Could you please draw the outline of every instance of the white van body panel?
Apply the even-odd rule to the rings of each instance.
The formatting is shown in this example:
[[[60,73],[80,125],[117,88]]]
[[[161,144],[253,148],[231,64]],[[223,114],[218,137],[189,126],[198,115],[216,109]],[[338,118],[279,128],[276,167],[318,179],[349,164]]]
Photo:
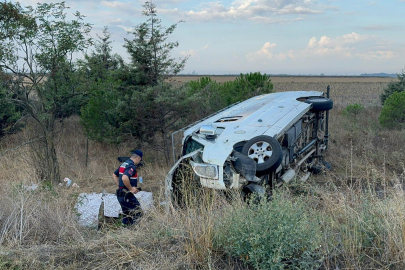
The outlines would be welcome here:
[[[215,164],[221,167],[233,150],[233,146],[237,143],[243,141],[247,141],[252,138],[261,135],[265,135],[278,138],[280,136],[308,111],[311,109],[311,104],[296,100],[300,98],[323,96],[323,92],[311,91],[298,91],[296,92],[284,92],[268,94],[255,97],[238,104],[207,119],[187,129],[184,133],[183,142],[186,137],[192,136],[194,140],[204,145],[203,157],[203,161],[210,164]],[[204,125],[210,125],[217,128],[224,128],[221,134],[217,135],[216,139],[207,139],[205,135],[195,133]],[[238,120],[226,122],[218,122],[219,119],[239,116]]]

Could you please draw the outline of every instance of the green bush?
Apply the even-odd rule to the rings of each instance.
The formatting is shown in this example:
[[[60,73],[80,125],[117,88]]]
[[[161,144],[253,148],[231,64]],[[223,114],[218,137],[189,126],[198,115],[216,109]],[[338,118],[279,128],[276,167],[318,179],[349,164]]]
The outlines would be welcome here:
[[[405,69],[403,69],[401,74],[397,74],[398,81],[391,81],[384,90],[384,94],[383,92],[380,97],[382,105],[384,105],[384,102],[394,93],[401,92],[405,91]]]
[[[205,107],[210,109],[203,111],[208,111],[212,113],[234,103],[242,101],[258,95],[270,93],[274,92],[272,83],[269,75],[263,74],[263,75],[259,72],[252,73],[242,74],[233,81],[229,81],[222,83],[218,83],[209,77],[203,77],[196,81],[191,81],[186,85],[190,88],[188,95],[196,95],[199,97],[200,103],[205,105]]]
[[[18,131],[22,126],[22,124],[17,124],[18,120],[23,116],[24,108],[11,101],[16,98],[14,97],[9,89],[12,86],[7,84],[8,80],[9,82],[10,75],[3,73],[0,69],[0,138],[6,134],[6,133],[11,132]]]
[[[199,91],[205,88],[209,85],[213,84],[217,84],[215,80],[214,82],[210,77],[206,76],[205,76],[195,81],[190,81],[188,84],[190,87],[192,93],[198,92]]]
[[[260,72],[242,74],[233,81],[231,82],[225,82],[220,89],[222,98],[226,102],[227,106],[236,102],[243,101],[252,97],[263,94],[272,93],[273,91],[273,85],[271,82],[270,76],[265,74],[262,75]]]
[[[380,124],[384,127],[391,129],[403,129],[405,126],[405,92],[396,92],[386,99],[379,118]]]
[[[257,269],[283,269],[287,268],[312,269],[320,267],[320,253],[319,249],[321,240],[319,223],[317,221],[317,217],[309,215],[304,200],[300,198],[294,198],[294,201],[282,194],[275,194],[271,202],[263,200],[259,203],[255,205],[244,205],[237,207],[226,213],[217,221],[215,232],[215,242],[218,247],[222,247],[225,251],[232,255],[240,258]]]
[[[355,104],[351,104],[347,106],[346,107],[343,111],[342,113],[346,116],[352,118],[356,118],[358,114],[362,112],[364,110],[364,106],[360,104],[356,103]]]

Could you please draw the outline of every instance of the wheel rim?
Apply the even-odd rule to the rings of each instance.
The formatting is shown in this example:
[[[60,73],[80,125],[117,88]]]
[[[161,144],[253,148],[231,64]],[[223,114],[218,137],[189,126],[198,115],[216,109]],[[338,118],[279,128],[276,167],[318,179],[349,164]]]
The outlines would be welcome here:
[[[260,141],[255,143],[249,148],[248,152],[248,156],[254,160],[259,164],[266,162],[272,155],[272,148],[270,144],[264,141]]]

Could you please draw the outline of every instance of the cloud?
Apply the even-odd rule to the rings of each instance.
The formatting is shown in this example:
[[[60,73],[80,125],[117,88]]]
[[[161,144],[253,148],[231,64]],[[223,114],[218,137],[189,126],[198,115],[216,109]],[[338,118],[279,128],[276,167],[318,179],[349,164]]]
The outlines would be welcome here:
[[[117,23],[117,26],[121,28],[127,32],[133,32],[134,29],[131,27],[127,27],[124,25],[118,25]]]
[[[90,4],[92,5],[101,1],[99,0],[85,0],[87,1],[79,0],[69,0],[64,2],[67,7],[83,7],[83,4]],[[11,2],[18,2],[24,7],[29,5],[35,7],[37,6],[37,3],[54,3],[61,2],[63,1],[47,0],[40,0],[42,1],[36,0],[15,0]],[[79,4],[81,6],[76,6]]]
[[[323,13],[322,11],[318,10],[311,9],[306,7],[290,5],[288,5],[277,11],[277,14],[318,14]]]
[[[381,45],[375,36],[369,35],[363,35],[353,32],[352,33],[332,38],[325,36],[323,36],[317,41],[316,37],[312,37],[309,41],[306,48],[299,53],[303,56],[307,56],[311,55],[320,56],[333,56],[349,58],[353,58],[374,59],[372,58],[388,59],[395,56],[394,52],[389,50],[384,50],[384,45]],[[374,47],[374,48],[380,48],[376,50],[369,50]]]
[[[267,17],[259,16],[255,16],[257,17],[253,17],[249,20],[260,23],[277,24],[288,23],[290,22],[301,21],[304,19],[301,17],[290,19],[279,19]]]
[[[315,37],[310,38],[308,44],[301,49],[285,51],[276,51],[277,44],[275,43],[266,42],[261,49],[255,52],[248,53],[246,57],[251,61],[264,61],[268,59],[283,61],[290,59],[300,60],[330,57],[339,60],[350,58],[356,58],[365,60],[378,59],[389,59],[395,57],[395,53],[391,50],[384,49],[387,47],[385,43],[381,43],[375,36],[369,35],[362,35],[354,32],[335,37],[322,36],[318,39]]]
[[[368,26],[362,27],[362,29],[375,31],[378,30],[385,30],[389,28],[389,27],[382,25],[370,25]],[[405,3],[405,0],[404,1]]]
[[[159,9],[160,12],[181,18],[188,21],[207,21],[211,22],[216,21],[229,21],[248,20],[257,22],[272,23],[279,23],[302,20],[302,18],[297,19],[290,16],[283,18],[286,15],[314,15],[324,13],[326,9],[330,9],[331,7],[317,5],[315,0],[237,0],[226,6],[223,2],[205,2],[199,5],[196,9],[186,10],[182,10],[177,8],[173,9]]]
[[[111,1],[107,1],[103,0],[105,1],[100,1],[100,5],[112,9],[114,9],[121,12],[125,14],[127,14],[138,17],[142,16],[140,8],[134,7],[135,6],[134,4],[130,2]]]
[[[285,60],[289,57],[290,58],[294,58],[294,57],[291,51],[287,53],[282,52],[280,53],[275,53],[273,52],[274,50],[277,46],[277,44],[275,43],[266,42],[261,49],[255,52],[247,54],[246,58],[251,61],[253,61],[259,59],[270,59]]]
[[[203,50],[207,49],[210,45],[210,43],[207,43],[203,48]]]
[[[180,3],[185,1],[183,0],[155,0],[152,2],[156,4],[157,3],[161,4],[161,3],[165,4],[170,3]]]
[[[184,57],[194,58],[198,60],[200,60],[200,55],[198,54],[198,50],[190,49],[192,50],[186,51],[181,51],[179,54]]]
[[[369,60],[372,59],[388,59],[393,58],[395,57],[395,53],[392,51],[384,50],[386,51],[370,51],[363,55],[361,56],[364,58]]]
[[[353,55],[353,51],[356,51],[356,47],[351,47],[350,44],[358,44],[364,41],[369,40],[373,37],[372,36],[366,35],[362,35],[352,32],[352,33],[339,36],[335,38],[330,38],[326,36],[323,36],[317,41],[316,37],[312,37],[309,41],[305,50],[305,54],[318,55],[329,55],[338,54],[344,56],[348,57]]]

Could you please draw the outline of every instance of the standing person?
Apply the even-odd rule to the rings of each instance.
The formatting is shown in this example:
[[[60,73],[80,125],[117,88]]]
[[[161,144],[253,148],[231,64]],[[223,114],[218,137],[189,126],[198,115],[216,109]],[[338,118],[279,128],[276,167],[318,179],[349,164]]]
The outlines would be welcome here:
[[[143,154],[141,150],[134,150],[128,160],[121,164],[119,168],[113,173],[113,178],[115,182],[119,187],[116,192],[117,198],[121,206],[124,216],[122,224],[126,225],[130,225],[137,221],[142,215],[142,213],[139,202],[134,195],[139,192],[137,185],[138,178],[137,171],[137,166],[142,160]]]

